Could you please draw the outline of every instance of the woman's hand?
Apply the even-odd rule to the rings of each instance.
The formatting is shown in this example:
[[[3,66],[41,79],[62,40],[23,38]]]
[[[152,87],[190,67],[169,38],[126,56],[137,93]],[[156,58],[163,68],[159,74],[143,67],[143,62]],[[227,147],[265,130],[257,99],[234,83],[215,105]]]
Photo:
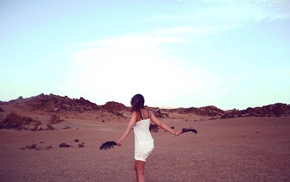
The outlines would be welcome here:
[[[118,141],[116,142],[117,146],[121,146],[122,145],[121,141]]]
[[[180,136],[178,135],[182,134],[182,131],[177,131],[179,132],[175,132],[175,136]]]

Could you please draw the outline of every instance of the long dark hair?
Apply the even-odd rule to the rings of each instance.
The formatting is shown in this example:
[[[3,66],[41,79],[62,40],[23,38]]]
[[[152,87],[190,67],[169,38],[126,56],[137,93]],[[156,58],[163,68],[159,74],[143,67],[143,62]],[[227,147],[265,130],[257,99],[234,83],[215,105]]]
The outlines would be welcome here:
[[[137,94],[133,96],[131,100],[131,112],[135,112],[134,111],[138,113],[139,113],[140,116],[143,120],[141,113],[141,109],[145,108],[144,107],[144,103],[145,103],[144,97],[140,94]]]

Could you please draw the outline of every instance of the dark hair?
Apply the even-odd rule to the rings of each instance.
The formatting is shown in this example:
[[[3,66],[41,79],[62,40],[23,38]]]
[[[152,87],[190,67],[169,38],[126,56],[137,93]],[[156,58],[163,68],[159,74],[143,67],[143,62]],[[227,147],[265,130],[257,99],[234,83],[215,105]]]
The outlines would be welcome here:
[[[133,96],[131,100],[131,111],[134,112],[134,111],[140,114],[141,117],[141,111],[140,113],[141,109],[145,108],[144,107],[144,102],[145,102],[144,98],[141,94],[137,94]]]

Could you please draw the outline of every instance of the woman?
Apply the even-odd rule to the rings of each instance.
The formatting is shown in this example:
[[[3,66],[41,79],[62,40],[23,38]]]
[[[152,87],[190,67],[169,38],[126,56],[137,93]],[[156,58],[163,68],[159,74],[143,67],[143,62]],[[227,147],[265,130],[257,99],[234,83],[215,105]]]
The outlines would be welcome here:
[[[135,139],[135,152],[134,156],[135,160],[135,165],[134,167],[136,172],[136,176],[137,182],[145,182],[144,174],[145,162],[147,158],[152,151],[154,147],[154,141],[149,130],[150,122],[151,121],[160,127],[174,135],[178,137],[181,133],[181,131],[175,132],[166,125],[158,120],[153,113],[153,112],[148,110],[144,108],[144,101],[145,103],[144,97],[140,94],[135,94],[131,100],[132,113],[131,118],[127,127],[127,128],[121,138],[117,142],[117,146],[121,146],[122,143],[126,138],[132,129],[133,128]]]

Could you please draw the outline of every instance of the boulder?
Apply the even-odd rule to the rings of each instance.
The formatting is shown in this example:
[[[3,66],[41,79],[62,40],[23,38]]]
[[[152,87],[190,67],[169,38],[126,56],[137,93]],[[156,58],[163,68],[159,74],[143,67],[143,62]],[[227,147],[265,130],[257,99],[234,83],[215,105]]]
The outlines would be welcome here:
[[[13,129],[21,130],[26,128],[25,126],[30,124],[32,122],[37,122],[32,119],[32,118],[25,116],[20,116],[13,112],[9,113],[6,118],[2,121],[1,126],[0,128]]]
[[[70,147],[70,145],[65,143],[63,143],[59,144],[59,147],[62,148],[66,148]]]
[[[60,116],[55,114],[52,114],[49,120],[49,123],[52,124],[56,124],[62,121],[60,118]]]

